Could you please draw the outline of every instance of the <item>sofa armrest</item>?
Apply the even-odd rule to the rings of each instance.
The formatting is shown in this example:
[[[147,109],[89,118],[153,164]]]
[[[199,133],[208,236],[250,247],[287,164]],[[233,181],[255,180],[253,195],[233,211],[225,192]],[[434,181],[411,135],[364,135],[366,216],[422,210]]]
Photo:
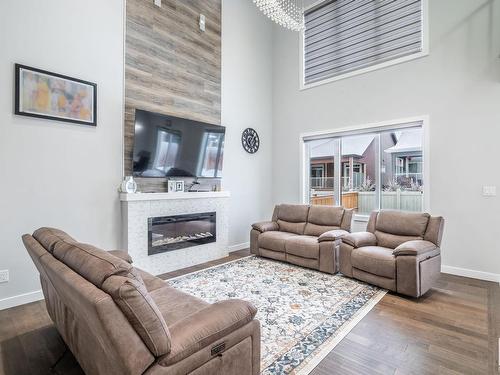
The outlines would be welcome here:
[[[270,222],[260,222],[252,224],[252,228],[262,233],[268,231],[277,231],[279,230],[279,226],[276,222],[272,221],[268,221]]]
[[[169,326],[171,337],[171,351],[160,359],[159,364],[165,366],[170,365],[184,359],[203,348],[208,346],[223,338],[232,332],[252,321],[256,314],[257,310],[250,302],[237,299],[231,299],[217,302],[202,309]]]
[[[429,241],[423,240],[412,240],[403,243],[394,249],[393,255],[397,256],[402,255],[410,255],[417,256],[429,252],[436,250],[437,246],[433,243]]]
[[[133,261],[131,257],[128,253],[127,251],[121,250],[109,250],[111,251],[107,251],[114,256],[126,261],[127,262],[131,264],[133,263]]]
[[[353,232],[355,233],[350,233],[342,237],[343,242],[357,248],[365,246],[373,246],[377,245],[377,238],[373,233],[369,232]]]
[[[340,229],[335,229],[337,230],[332,230],[325,232],[318,237],[318,242],[335,241],[350,233],[348,231]]]

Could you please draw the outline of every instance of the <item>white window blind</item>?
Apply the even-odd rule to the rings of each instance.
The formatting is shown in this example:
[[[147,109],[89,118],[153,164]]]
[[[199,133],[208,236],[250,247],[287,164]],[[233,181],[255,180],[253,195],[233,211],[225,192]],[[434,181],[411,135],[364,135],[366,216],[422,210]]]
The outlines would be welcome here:
[[[423,19],[422,0],[335,0],[325,2],[305,12],[304,53],[304,83],[309,84],[379,64],[391,60],[421,52],[423,47],[422,30]]]

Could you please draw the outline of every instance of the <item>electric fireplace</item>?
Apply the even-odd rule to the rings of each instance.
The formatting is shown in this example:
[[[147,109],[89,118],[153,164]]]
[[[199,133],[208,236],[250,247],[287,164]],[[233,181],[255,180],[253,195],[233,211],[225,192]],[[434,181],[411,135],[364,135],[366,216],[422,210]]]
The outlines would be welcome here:
[[[213,242],[216,242],[216,212],[208,212],[204,213],[188,214],[148,218],[148,255],[151,255],[160,253]]]

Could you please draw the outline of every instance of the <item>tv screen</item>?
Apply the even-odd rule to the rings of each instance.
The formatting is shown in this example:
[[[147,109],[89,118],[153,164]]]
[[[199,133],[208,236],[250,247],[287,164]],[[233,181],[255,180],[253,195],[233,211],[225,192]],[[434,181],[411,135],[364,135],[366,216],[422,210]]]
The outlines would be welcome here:
[[[141,110],[136,110],[133,157],[133,175],[137,177],[196,177],[217,178],[221,177],[222,171],[225,127]]]

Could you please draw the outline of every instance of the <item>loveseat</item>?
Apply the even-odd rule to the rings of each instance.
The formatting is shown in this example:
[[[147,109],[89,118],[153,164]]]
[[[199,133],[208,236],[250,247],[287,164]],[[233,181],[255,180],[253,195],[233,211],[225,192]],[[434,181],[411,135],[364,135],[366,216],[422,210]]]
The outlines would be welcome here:
[[[336,254],[342,237],[350,232],[353,210],[336,206],[302,205],[280,204],[275,207],[271,221],[254,223],[250,232],[250,249],[253,254],[286,262],[332,274],[337,272],[338,268]]]
[[[40,228],[31,235],[27,234],[21,237],[40,274],[41,284],[48,312],[59,332],[86,374],[90,375],[187,374],[213,375],[222,374],[255,375],[260,373],[260,322],[254,319],[257,309],[247,301],[233,299],[210,304],[170,286],[165,281],[133,267],[128,253],[121,251],[108,252],[87,244],[80,243],[62,231],[51,228]]]
[[[419,297],[423,295],[430,289],[440,273],[441,263],[440,248],[444,226],[444,219],[440,217],[434,217],[426,213],[416,213],[391,210],[372,211],[367,226],[367,231],[347,234],[342,238],[339,253],[340,272],[346,276],[355,278],[395,292],[413,297]]]

